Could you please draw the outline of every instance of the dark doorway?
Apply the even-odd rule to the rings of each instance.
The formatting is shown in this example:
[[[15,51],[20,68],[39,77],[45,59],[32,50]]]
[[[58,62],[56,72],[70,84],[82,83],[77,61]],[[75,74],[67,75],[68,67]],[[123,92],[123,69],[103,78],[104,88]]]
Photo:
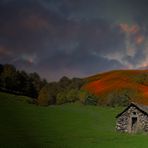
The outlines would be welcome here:
[[[132,132],[136,132],[137,130],[137,117],[132,117],[132,118],[131,122],[132,120],[131,125],[131,130]]]

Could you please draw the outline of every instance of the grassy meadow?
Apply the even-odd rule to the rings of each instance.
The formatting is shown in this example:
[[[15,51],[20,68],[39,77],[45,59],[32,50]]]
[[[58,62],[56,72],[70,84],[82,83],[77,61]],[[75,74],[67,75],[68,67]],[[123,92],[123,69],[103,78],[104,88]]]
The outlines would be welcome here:
[[[36,147],[59,148],[146,148],[148,145],[148,134],[140,134],[132,135],[119,133],[115,131],[115,118],[116,114],[120,112],[122,108],[97,107],[95,106],[85,106],[78,104],[68,104],[57,106],[41,107],[26,103],[29,98],[19,96],[2,93],[0,93],[0,147],[4,148],[7,147],[26,147]]]

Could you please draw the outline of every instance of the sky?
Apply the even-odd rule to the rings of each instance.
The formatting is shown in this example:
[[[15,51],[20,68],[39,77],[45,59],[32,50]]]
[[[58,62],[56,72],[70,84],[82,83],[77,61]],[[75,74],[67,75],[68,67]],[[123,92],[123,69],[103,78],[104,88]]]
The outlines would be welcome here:
[[[148,20],[147,16],[148,12],[148,0],[0,0],[0,63],[3,64],[9,63],[15,65],[17,68],[25,70],[29,72],[35,72],[39,73],[41,77],[45,78],[50,81],[59,80],[62,76],[75,77],[85,77],[107,71],[118,69],[148,69]]]

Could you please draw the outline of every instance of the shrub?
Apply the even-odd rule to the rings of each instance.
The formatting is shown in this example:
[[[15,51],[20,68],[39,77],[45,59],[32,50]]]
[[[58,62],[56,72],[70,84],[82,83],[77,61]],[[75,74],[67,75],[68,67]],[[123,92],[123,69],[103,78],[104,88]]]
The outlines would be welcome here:
[[[72,89],[68,91],[66,96],[67,100],[67,102],[74,102],[78,100],[78,90],[76,89]]]
[[[78,95],[80,102],[86,105],[96,105],[97,103],[97,97],[96,96],[92,94],[87,91],[83,90],[80,90]]]
[[[66,97],[66,93],[65,92],[61,92],[57,94],[56,100],[56,104],[61,105],[59,104],[63,104],[67,102]]]

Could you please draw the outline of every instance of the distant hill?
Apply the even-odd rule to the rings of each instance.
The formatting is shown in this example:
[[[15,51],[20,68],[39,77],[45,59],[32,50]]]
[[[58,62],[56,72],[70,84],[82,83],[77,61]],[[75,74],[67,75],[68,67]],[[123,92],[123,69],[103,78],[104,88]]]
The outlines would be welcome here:
[[[132,101],[143,104],[148,105],[148,70],[116,70],[114,71],[107,72],[100,74],[99,74],[85,78],[86,82],[86,83],[82,88],[98,96],[98,103],[104,105],[120,103],[126,103],[127,99],[128,101]]]

